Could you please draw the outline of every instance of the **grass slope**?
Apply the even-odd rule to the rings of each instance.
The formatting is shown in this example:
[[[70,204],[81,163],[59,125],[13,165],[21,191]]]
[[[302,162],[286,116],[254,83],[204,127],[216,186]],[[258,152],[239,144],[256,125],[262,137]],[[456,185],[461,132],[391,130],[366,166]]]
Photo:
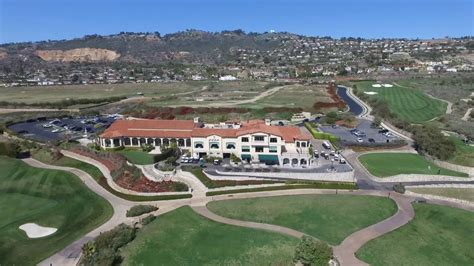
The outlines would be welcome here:
[[[154,164],[154,159],[152,154],[147,154],[149,153],[139,150],[122,150],[117,152],[125,156],[130,163],[140,165]]]
[[[458,209],[441,206],[425,204],[414,204],[416,215],[414,219],[408,224],[398,229],[369,242],[360,249],[356,255],[362,260],[372,265],[441,265],[474,265],[474,254],[472,250],[474,246],[474,213]]]
[[[290,265],[298,240],[290,237],[273,233],[223,224],[211,221],[196,214],[188,207],[183,207],[163,215],[139,231],[136,239],[125,247],[122,253],[124,257],[124,265]]]
[[[419,90],[413,89],[406,87],[394,86],[390,88],[382,87],[377,89],[371,86],[377,82],[373,81],[364,81],[356,83],[358,89],[365,91],[377,92],[376,95],[369,96],[381,99],[386,101],[390,110],[401,118],[409,122],[416,123],[420,123],[425,122],[442,115],[446,113],[447,104],[439,100],[431,98]]]
[[[441,188],[433,187],[420,187],[418,188],[409,188],[409,190],[416,193],[433,195],[447,197],[452,198],[474,202],[474,188],[457,188],[439,187]]]
[[[19,160],[0,156],[0,208],[1,212],[0,221],[0,265],[32,265],[60,250],[81,236],[103,223],[111,217],[113,210],[109,203],[88,189],[77,177],[66,172],[34,168],[27,165]],[[24,232],[17,228],[22,224],[31,222],[44,226],[58,228],[57,232],[53,235],[37,239],[29,239]]]
[[[462,177],[467,177],[468,175],[464,173],[449,170],[438,166],[430,162],[423,157],[417,154],[403,153],[369,153],[371,154],[360,155],[359,160],[372,175],[379,177],[387,177],[402,174],[418,174],[437,175],[440,169],[440,175],[444,175]]]
[[[456,149],[454,154],[453,157],[448,160],[448,162],[452,163],[466,166],[470,167],[474,167],[474,146],[472,146],[465,144],[459,137],[453,136],[448,137],[454,142]]]
[[[329,195],[303,195],[301,196],[283,196],[263,198],[218,201],[209,203],[208,206],[210,210],[222,216],[237,219],[258,222],[280,225],[294,229],[308,234],[332,244],[338,244],[346,237],[352,233],[391,216],[396,212],[396,205],[391,199],[369,196]]]

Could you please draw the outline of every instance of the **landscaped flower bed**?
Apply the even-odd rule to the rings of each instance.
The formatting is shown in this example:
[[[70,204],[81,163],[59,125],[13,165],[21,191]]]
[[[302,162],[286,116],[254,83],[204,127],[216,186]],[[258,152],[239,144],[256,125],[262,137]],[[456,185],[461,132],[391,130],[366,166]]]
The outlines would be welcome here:
[[[123,188],[138,192],[147,192],[151,193],[164,192],[188,191],[188,187],[184,184],[177,182],[168,181],[164,182],[154,182],[146,178],[141,171],[141,170],[134,166],[128,165],[126,158],[122,155],[116,153],[92,150],[84,147],[77,146],[70,149],[70,151],[81,155],[86,156],[98,161],[106,166],[109,170],[116,184]]]

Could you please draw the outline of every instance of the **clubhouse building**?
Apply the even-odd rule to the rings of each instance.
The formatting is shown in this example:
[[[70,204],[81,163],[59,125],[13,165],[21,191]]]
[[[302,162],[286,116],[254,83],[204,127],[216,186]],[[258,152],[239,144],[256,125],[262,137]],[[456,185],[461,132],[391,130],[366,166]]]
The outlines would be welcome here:
[[[194,157],[213,156],[223,158],[228,158],[233,154],[244,160],[251,162],[258,162],[283,165],[304,166],[311,164],[309,149],[311,145],[310,136],[302,131],[299,127],[289,126],[272,126],[268,120],[251,120],[243,122],[228,122],[216,124],[206,124],[201,122],[198,117],[192,120],[117,120],[103,133],[99,136],[98,141],[102,149],[122,147],[138,148],[146,144],[157,147],[168,146],[174,142],[181,150],[190,152]]]

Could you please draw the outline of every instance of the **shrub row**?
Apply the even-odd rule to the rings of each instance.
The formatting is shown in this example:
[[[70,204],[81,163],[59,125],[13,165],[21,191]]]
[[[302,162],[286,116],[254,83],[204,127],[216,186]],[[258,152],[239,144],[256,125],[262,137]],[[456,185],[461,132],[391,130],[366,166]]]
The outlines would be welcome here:
[[[207,196],[211,196],[227,194],[231,194],[251,192],[268,191],[284,190],[297,189],[336,189],[353,190],[357,189],[357,185],[355,183],[341,182],[315,182],[313,183],[303,183],[297,184],[299,183],[293,185],[289,184],[280,186],[264,187],[258,188],[252,188],[232,190],[210,191],[206,193]]]
[[[98,183],[108,191],[116,196],[126,200],[138,202],[154,201],[169,200],[182,199],[187,198],[191,198],[193,194],[187,194],[165,195],[146,196],[138,195],[132,195],[119,192],[115,190],[109,186],[105,177],[101,177]]]
[[[151,205],[138,205],[131,207],[126,213],[126,217],[134,217],[139,216],[143,214],[152,212],[158,210],[158,207]]]
[[[123,259],[120,254],[120,248],[131,242],[136,237],[136,229],[124,224],[121,224],[111,230],[103,233],[98,236],[92,241],[86,243],[82,248],[83,255],[80,262],[80,265],[117,265],[121,263]]]

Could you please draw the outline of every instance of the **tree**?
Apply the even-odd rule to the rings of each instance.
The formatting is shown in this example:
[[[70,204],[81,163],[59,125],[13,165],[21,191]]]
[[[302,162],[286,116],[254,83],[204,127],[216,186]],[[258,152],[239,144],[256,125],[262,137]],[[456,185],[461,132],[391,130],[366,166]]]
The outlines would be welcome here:
[[[326,266],[332,257],[332,248],[326,244],[326,243],[309,236],[303,236],[300,242],[296,248],[294,258],[294,263],[299,262],[305,265],[322,265]]]
[[[375,128],[380,126],[382,121],[381,117],[377,116],[375,116],[373,121],[372,123],[372,127],[374,127]]]

